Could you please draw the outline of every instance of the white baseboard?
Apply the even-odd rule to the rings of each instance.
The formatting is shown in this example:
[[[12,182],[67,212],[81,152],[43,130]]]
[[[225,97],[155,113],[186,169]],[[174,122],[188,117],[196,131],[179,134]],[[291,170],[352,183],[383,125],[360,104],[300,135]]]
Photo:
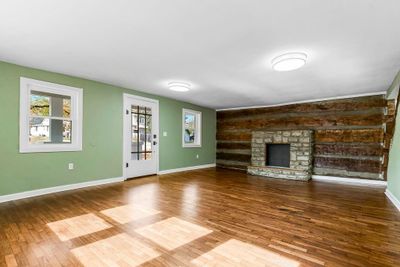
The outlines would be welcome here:
[[[386,188],[385,194],[389,199],[395,206],[400,212],[400,201],[387,189]]]
[[[159,170],[158,175],[161,175],[173,173],[187,171],[201,169],[207,168],[211,168],[216,167],[216,164],[214,163],[210,164],[207,164],[194,166],[179,168],[166,170],[160,171]]]
[[[313,175],[311,180],[328,182],[339,183],[354,184],[358,185],[377,186],[387,186],[387,182],[386,181],[376,180],[367,179],[349,178],[330,176],[329,176]]]
[[[103,179],[91,181],[73,184],[64,185],[53,187],[40,189],[5,195],[0,196],[0,203],[10,201],[38,196],[65,191],[77,189],[94,186],[120,182],[124,181],[124,177],[117,177],[113,178]]]

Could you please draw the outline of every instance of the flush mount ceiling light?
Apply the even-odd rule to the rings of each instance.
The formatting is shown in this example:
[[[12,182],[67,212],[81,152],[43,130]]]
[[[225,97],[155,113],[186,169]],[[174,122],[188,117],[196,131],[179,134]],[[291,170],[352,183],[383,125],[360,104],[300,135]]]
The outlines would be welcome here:
[[[303,66],[306,64],[307,55],[305,53],[299,52],[289,52],[291,53],[286,53],[274,58],[271,63],[272,63],[272,68],[277,71],[289,71],[301,68]]]
[[[169,82],[168,84],[168,88],[171,90],[181,92],[185,92],[190,90],[191,89],[191,85],[189,83],[181,82]]]

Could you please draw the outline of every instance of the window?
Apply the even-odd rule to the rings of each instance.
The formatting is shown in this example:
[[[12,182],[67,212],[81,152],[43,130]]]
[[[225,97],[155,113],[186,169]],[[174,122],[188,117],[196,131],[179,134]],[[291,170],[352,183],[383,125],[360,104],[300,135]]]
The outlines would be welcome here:
[[[149,107],[133,105],[131,108],[131,123],[132,129],[131,148],[131,160],[151,160],[152,158],[152,109]]]
[[[82,89],[20,77],[20,153],[39,152],[76,151],[82,150]]]
[[[202,112],[185,109],[183,109],[183,147],[201,147],[201,113]]]

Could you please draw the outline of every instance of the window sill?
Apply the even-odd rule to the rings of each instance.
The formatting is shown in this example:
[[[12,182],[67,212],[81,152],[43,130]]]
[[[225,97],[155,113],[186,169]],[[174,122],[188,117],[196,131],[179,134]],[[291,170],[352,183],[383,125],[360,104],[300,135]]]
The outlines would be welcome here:
[[[199,148],[203,146],[201,145],[184,145],[181,147],[186,148]]]
[[[52,145],[46,144],[45,147],[30,146],[28,147],[20,148],[19,152],[22,153],[43,153],[62,152],[73,152],[82,151],[82,147],[81,146],[61,145]]]

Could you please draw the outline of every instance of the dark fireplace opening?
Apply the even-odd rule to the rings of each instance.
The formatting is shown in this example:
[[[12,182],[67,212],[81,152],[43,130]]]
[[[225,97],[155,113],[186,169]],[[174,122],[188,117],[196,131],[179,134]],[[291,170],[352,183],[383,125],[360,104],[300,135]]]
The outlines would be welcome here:
[[[277,167],[285,167],[289,168],[290,166],[290,144],[266,144],[266,166]]]

